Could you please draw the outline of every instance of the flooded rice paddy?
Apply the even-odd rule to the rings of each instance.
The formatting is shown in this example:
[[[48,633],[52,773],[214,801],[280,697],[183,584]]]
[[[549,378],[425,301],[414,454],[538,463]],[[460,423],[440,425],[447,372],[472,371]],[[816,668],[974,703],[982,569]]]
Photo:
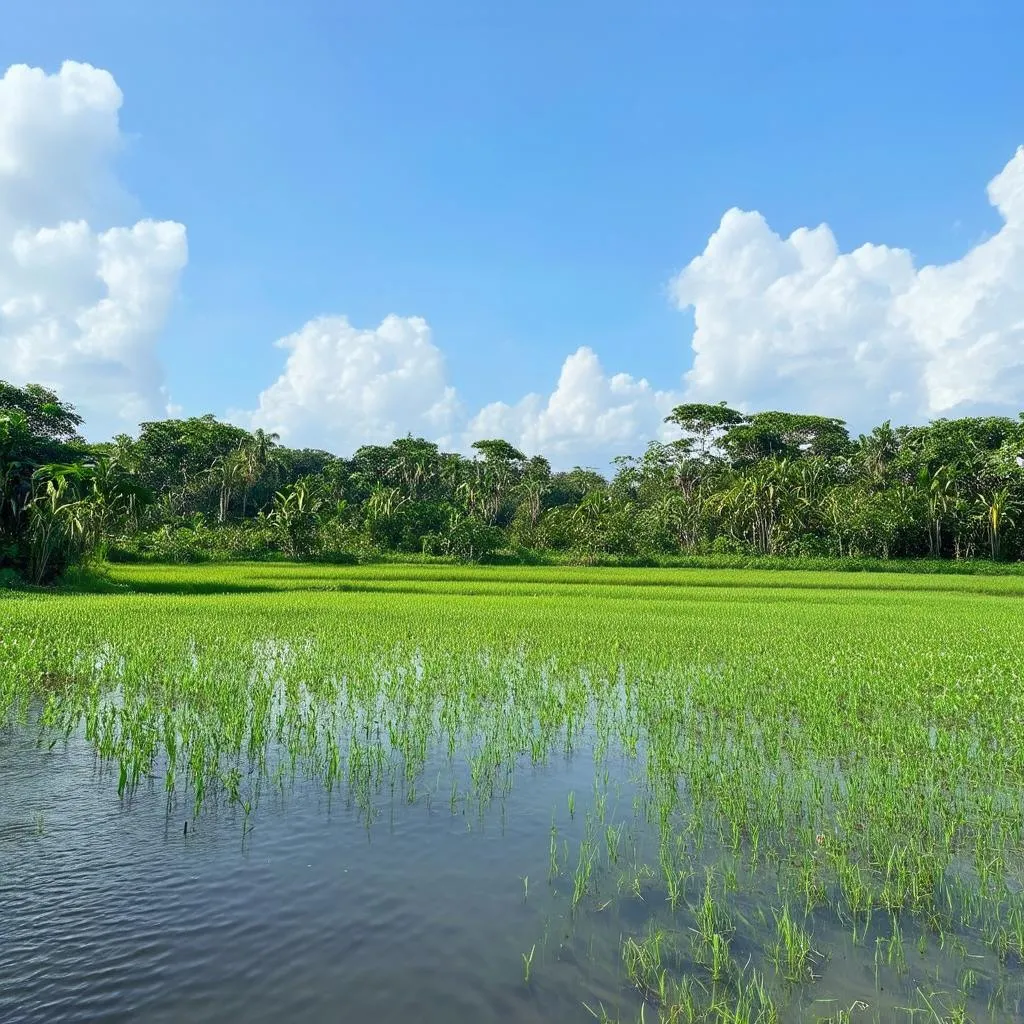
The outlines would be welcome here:
[[[88,1021],[1015,1021],[1024,1019],[1024,709],[1020,631],[1024,584],[1012,579],[645,570],[481,569],[400,566],[337,568],[264,566],[116,569],[120,593],[0,597],[0,1021]]]

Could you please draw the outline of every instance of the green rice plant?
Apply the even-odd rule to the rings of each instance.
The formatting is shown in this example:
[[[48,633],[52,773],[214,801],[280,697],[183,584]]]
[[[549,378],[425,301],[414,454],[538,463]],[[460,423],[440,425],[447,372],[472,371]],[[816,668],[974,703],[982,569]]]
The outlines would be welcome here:
[[[553,796],[574,823],[580,771],[594,769],[593,796],[574,860],[575,823],[548,835],[550,899],[560,899],[555,880],[572,869],[573,928],[618,901],[653,930],[671,911],[702,965],[684,998],[674,968],[653,986],[663,1015],[676,1005],[680,1019],[729,1019],[726,1013],[798,1013],[799,996],[752,979],[776,959],[783,979],[804,982],[835,943],[858,969],[904,972],[907,948],[919,951],[913,968],[949,992],[964,983],[965,1013],[1000,992],[1005,1006],[1024,995],[1017,975],[1024,950],[1024,743],[1024,685],[1015,645],[1024,579],[1003,577],[557,567],[259,565],[113,566],[110,581],[123,592],[0,595],[0,728],[33,730],[44,750],[59,742],[84,742],[97,753],[99,787],[126,804],[145,798],[152,778],[171,816],[184,807],[198,823],[210,807],[236,807],[244,835],[258,821],[269,793],[275,807],[308,784],[352,808],[367,831],[389,822],[399,806],[434,802],[474,827],[488,815],[504,815],[508,794],[564,758],[573,763],[573,781]],[[814,913],[817,951],[796,915]],[[832,969],[815,986],[829,999]]]
[[[778,972],[789,982],[809,982],[813,977],[813,953],[810,933],[790,915],[789,904],[785,904],[781,913],[775,911],[776,939],[772,947],[772,958]]]
[[[608,862],[613,866],[618,863],[622,834],[624,827],[624,823],[620,823],[616,826],[608,825],[605,830],[606,845]]]
[[[668,988],[668,972],[663,962],[664,947],[666,943],[666,934],[662,929],[653,928],[643,940],[639,941],[628,936],[622,947],[622,956],[628,979],[641,994],[645,1000],[658,1004],[663,1002]]]
[[[577,866],[573,878],[573,890],[571,903],[573,910],[577,907],[585,895],[590,885],[597,854],[597,847],[588,833],[580,844]]]
[[[763,977],[756,972],[751,972],[749,979],[741,978],[737,985],[737,992],[734,1005],[721,1007],[719,1019],[724,1024],[777,1024],[781,1020],[778,1009],[767,989]]]
[[[696,909],[695,935],[698,945],[710,946],[716,936],[730,937],[735,929],[732,918],[723,899],[716,899],[714,892],[714,881],[712,873],[708,872],[702,898]]]
[[[531,948],[528,954],[524,953],[522,954],[524,977],[524,982],[529,985],[532,964],[536,948],[536,943]]]

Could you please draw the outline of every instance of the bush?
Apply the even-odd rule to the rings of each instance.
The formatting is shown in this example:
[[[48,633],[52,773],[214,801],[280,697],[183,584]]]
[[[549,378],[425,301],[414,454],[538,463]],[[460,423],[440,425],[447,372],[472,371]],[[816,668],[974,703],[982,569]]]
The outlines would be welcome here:
[[[222,525],[215,530],[215,543],[229,558],[247,561],[260,561],[279,556],[280,551],[274,531],[265,521],[256,521]]]
[[[360,563],[360,559],[355,553],[348,551],[323,551],[316,556],[315,561],[319,563],[334,565],[355,565]]]
[[[725,534],[715,537],[710,546],[710,553],[716,555],[746,555],[750,553],[749,548],[745,543]]]
[[[21,587],[23,583],[21,576],[12,568],[0,568],[0,589],[13,589]]]
[[[137,548],[121,544],[107,544],[99,551],[100,557],[111,563],[120,564],[126,564],[144,562],[145,558]]]

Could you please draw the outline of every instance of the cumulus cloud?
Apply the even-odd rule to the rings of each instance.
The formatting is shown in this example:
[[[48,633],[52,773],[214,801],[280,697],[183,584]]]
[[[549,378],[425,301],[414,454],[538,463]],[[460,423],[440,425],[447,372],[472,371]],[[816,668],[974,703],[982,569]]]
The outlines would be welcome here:
[[[260,395],[257,411],[235,417],[280,434],[288,443],[330,448],[348,454],[362,444],[388,442],[408,432],[446,440],[460,413],[454,389],[447,384],[443,356],[432,340],[430,328],[423,318],[389,315],[376,329],[357,329],[344,316],[319,317],[275,344],[289,352],[280,377]]]
[[[357,329],[344,317],[321,317],[276,344],[288,352],[284,371],[260,396],[258,410],[232,414],[238,422],[279,433],[287,443],[324,447],[346,455],[365,443],[387,443],[410,431],[467,453],[473,440],[501,436],[531,454],[543,453],[560,466],[581,462],[603,464],[649,438],[668,435],[662,418],[682,394],[654,390],[647,381],[624,374],[606,375],[595,352],[583,346],[566,359],[551,395],[529,394],[515,404],[490,403],[468,418],[453,388],[447,381],[442,353],[433,342],[429,325],[421,318],[390,315],[376,329]]]
[[[258,411],[241,416],[244,422],[279,431],[289,442],[325,446],[346,454],[365,441],[386,442],[411,430],[466,452],[474,439],[502,436],[530,454],[543,453],[560,467],[578,463],[606,466],[613,455],[640,452],[649,439],[675,437],[662,418],[683,400],[726,401],[749,410],[777,408],[842,416],[856,429],[866,429],[885,418],[916,423],[938,416],[997,411],[1017,413],[1024,397],[1024,152],[1021,148],[989,185],[988,196],[1004,222],[998,232],[949,265],[917,267],[909,250],[869,243],[843,254],[827,225],[799,229],[782,239],[757,212],[729,210],[701,253],[671,282],[671,295],[680,308],[694,307],[693,368],[665,390],[625,373],[607,373],[593,349],[583,346],[567,357],[550,393],[532,393],[513,403],[495,402],[466,415],[446,377],[444,361],[424,319],[390,316],[375,330],[359,330],[339,316],[315,320],[278,344],[289,352],[282,376],[261,395]],[[680,348],[680,369],[688,360]]]
[[[759,213],[730,209],[702,252],[671,282],[672,295],[680,308],[694,307],[693,366],[686,376],[688,398],[699,400],[726,399],[753,409],[781,408],[841,415],[860,428],[886,418],[908,421],[983,411],[1019,411],[1024,393],[1024,151],[1022,147],[988,186],[989,199],[1004,221],[999,231],[953,263],[917,268],[909,251],[871,243],[841,254],[829,227],[800,228],[783,240]]]
[[[114,162],[122,142],[118,117],[123,96],[109,72],[67,61],[55,75],[22,65],[11,66],[0,80],[0,376],[15,383],[36,382],[52,387],[81,409],[91,437],[131,428],[142,418],[166,414],[167,399],[155,346],[187,258],[185,228],[176,222],[142,220],[128,227],[115,223],[130,204],[114,173]]]
[[[631,452],[646,439],[669,436],[663,418],[682,399],[679,393],[655,390],[645,379],[636,379],[625,373],[607,376],[595,352],[584,345],[565,360],[556,386],[550,395],[530,394],[514,405],[498,402],[487,405],[474,416],[468,425],[467,438],[502,437],[511,441],[529,454],[542,453],[560,465],[576,462],[608,463],[615,455]]]

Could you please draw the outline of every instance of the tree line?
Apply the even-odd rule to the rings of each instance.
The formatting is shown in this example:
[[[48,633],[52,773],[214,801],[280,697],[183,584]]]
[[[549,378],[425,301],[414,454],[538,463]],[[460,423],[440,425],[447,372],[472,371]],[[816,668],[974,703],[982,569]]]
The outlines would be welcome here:
[[[1024,502],[1024,419],[995,416],[936,420],[924,426],[881,425],[854,439],[841,419],[769,410],[747,415],[724,404],[680,404],[665,419],[679,430],[679,440],[650,442],[643,455],[618,457],[609,475],[587,467],[555,472],[544,456],[528,456],[504,439],[482,439],[472,444],[473,456],[443,451],[430,440],[408,436],[386,445],[364,445],[346,459],[322,450],[288,448],[274,433],[247,430],[209,416],[143,422],[136,437],[122,434],[107,443],[89,444],[81,436],[82,419],[72,406],[41,385],[17,387],[0,380],[0,577],[45,585],[88,559],[197,561],[216,557],[342,561],[391,553],[439,555],[471,561],[503,556],[526,561],[547,554],[576,561],[649,560],[689,554],[742,554],[891,559],[904,558],[1020,560],[1024,555],[1024,530],[1017,525]]]

